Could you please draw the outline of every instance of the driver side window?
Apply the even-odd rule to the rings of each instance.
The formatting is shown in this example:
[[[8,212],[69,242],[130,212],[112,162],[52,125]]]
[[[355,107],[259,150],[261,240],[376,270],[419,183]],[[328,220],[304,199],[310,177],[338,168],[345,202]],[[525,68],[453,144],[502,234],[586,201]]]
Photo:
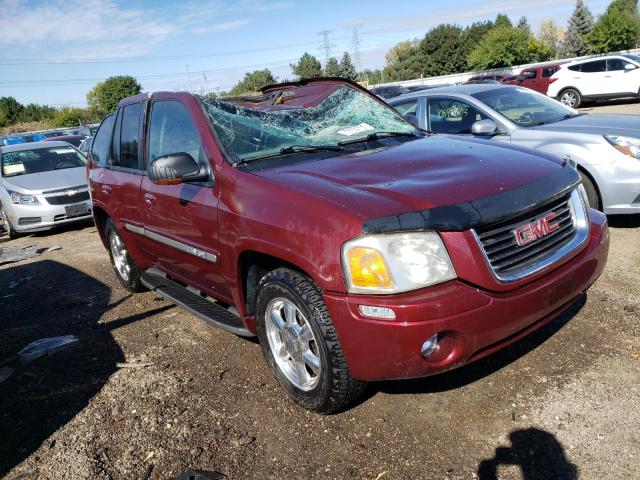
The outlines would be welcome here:
[[[149,163],[158,157],[169,154],[185,152],[191,155],[196,162],[204,161],[204,151],[199,133],[185,106],[178,102],[169,100],[155,101],[152,108],[148,142],[148,159]]]
[[[471,127],[475,122],[489,118],[477,109],[466,102],[455,99],[431,98],[427,100],[427,108],[429,123],[429,130],[438,133],[461,134],[471,134]]]

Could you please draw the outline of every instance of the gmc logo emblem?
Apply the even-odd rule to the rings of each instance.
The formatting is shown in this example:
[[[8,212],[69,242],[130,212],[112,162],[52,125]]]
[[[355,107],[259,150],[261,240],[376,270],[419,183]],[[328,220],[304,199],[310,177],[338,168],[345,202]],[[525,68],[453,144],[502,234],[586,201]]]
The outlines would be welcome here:
[[[513,232],[517,243],[519,246],[523,246],[535,241],[559,229],[561,225],[552,222],[556,217],[555,213],[551,212],[546,215],[528,224],[523,225],[519,227]]]

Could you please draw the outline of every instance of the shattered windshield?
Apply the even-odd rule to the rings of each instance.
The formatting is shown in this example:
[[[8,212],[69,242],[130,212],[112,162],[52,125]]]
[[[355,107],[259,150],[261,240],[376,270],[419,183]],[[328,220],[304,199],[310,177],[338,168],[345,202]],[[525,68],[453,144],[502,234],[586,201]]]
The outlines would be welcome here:
[[[217,134],[227,151],[240,162],[281,153],[284,148],[303,146],[308,148],[337,146],[342,142],[351,142],[366,138],[372,134],[395,133],[402,135],[418,134],[417,130],[388,107],[381,104],[367,94],[349,86],[342,86],[329,95],[317,105],[309,108],[282,109],[267,111],[218,100],[200,97],[205,109],[213,124]]]

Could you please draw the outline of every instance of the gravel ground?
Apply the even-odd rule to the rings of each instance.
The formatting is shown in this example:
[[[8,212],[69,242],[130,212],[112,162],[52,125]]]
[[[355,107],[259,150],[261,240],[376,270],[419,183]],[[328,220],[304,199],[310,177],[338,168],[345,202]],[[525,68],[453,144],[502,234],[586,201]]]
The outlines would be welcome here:
[[[636,99],[627,99],[623,100],[619,100],[606,102],[588,103],[579,109],[581,111],[591,113],[604,113],[608,114],[612,113],[631,114],[640,114],[640,102]]]
[[[640,216],[611,217],[611,246],[608,267],[584,299],[569,312],[518,343],[476,363],[442,375],[418,380],[371,384],[361,402],[348,411],[332,416],[319,416],[300,409],[288,400],[264,364],[259,345],[216,329],[149,292],[131,296],[119,286],[93,225],[82,225],[14,240],[0,239],[0,246],[37,244],[39,248],[63,247],[20,262],[0,266],[0,359],[9,358],[32,339],[73,333],[80,339],[76,345],[53,356],[41,358],[0,385],[0,475],[10,479],[144,479],[167,479],[190,467],[219,472],[229,479],[327,478],[332,479],[605,479],[640,478]],[[147,362],[153,364],[142,368],[117,368],[117,362]],[[10,282],[31,277],[20,286],[9,289]]]

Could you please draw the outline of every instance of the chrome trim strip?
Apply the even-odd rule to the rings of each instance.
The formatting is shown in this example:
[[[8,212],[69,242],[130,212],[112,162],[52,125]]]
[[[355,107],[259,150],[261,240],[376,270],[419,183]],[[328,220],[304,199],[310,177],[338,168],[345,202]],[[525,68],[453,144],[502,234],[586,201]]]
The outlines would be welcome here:
[[[575,189],[571,192],[569,204],[576,232],[572,240],[545,259],[535,263],[515,274],[504,275],[500,275],[495,272],[491,264],[480,239],[474,228],[471,231],[482,253],[486,263],[495,278],[501,283],[508,283],[513,282],[534,274],[546,268],[564,258],[584,244],[588,240],[590,230],[588,218],[588,211],[577,189]]]
[[[125,229],[132,232],[146,237],[153,240],[181,251],[213,263],[217,262],[217,255],[205,251],[156,233],[145,228],[133,225],[129,223],[124,223]]]

